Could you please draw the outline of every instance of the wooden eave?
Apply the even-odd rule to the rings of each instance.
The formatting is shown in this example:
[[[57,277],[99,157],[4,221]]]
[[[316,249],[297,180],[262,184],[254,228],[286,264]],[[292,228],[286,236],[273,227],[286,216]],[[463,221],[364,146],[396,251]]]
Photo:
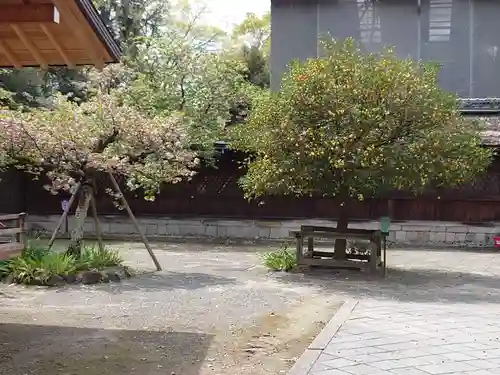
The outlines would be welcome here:
[[[71,68],[80,65],[93,65],[101,69],[105,64],[118,62],[120,57],[120,49],[90,0],[0,0],[0,68],[41,67],[45,69],[51,66],[67,66]]]

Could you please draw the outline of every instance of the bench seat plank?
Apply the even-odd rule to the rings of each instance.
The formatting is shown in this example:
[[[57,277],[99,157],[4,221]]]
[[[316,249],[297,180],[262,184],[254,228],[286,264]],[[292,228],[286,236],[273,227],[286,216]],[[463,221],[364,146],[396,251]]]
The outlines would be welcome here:
[[[12,235],[18,234],[23,232],[22,228],[16,227],[12,228],[0,228],[0,237]]]
[[[27,215],[24,213],[20,213],[18,214],[14,214],[0,215],[0,221],[4,221],[17,220]]]
[[[24,249],[24,245],[20,243],[15,242],[13,243],[8,243],[0,244],[0,260],[7,260],[13,257],[20,255],[21,253]]]

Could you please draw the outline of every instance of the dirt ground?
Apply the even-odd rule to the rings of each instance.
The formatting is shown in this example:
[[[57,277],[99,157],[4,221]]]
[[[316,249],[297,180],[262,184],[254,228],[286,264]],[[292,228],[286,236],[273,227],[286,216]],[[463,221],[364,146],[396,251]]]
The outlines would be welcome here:
[[[269,274],[259,264],[263,248],[188,244],[155,245],[155,251],[165,271],[155,273],[145,272],[146,268],[151,268],[151,261],[141,244],[112,244],[121,250],[128,264],[141,270],[141,275],[117,284],[90,286],[71,286],[61,289],[34,288],[0,285],[0,374],[17,375],[33,374],[46,375],[116,375],[120,374],[155,375],[272,375],[285,374],[343,302],[339,298],[316,286],[292,283]]]

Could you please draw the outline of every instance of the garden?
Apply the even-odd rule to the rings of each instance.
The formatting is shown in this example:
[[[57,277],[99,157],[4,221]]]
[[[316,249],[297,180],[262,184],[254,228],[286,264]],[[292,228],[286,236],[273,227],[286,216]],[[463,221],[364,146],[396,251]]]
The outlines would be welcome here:
[[[174,373],[180,375],[252,375],[285,374],[341,305],[342,299],[334,293],[323,291],[315,286],[282,282],[258,263],[265,247],[192,243],[150,243],[164,269],[155,272],[148,253],[141,242],[114,241],[106,244],[108,249],[121,255],[124,264],[133,267],[133,276],[117,282],[59,287],[44,287],[0,284],[0,357],[2,361],[1,374],[17,375],[32,374],[63,374],[86,375],[109,374],[162,375]],[[62,240],[57,247],[64,251]]]

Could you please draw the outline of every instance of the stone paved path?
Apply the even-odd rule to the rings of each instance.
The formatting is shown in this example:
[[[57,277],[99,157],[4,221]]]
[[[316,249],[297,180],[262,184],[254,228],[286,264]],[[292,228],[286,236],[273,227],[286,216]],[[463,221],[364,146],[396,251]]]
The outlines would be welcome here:
[[[394,251],[391,255],[392,270],[387,280],[367,280],[363,283],[362,276],[339,274],[333,285],[322,278],[315,281],[332,290],[356,299],[358,303],[350,315],[316,360],[314,365],[303,375],[387,375],[433,375],[437,374],[456,375],[500,375],[500,254],[447,251]]]
[[[457,374],[486,375],[500,374],[500,306],[478,306],[410,303],[406,302],[388,302],[364,301],[359,304],[320,356],[313,368],[309,371],[309,375],[363,375],[402,375]]]

